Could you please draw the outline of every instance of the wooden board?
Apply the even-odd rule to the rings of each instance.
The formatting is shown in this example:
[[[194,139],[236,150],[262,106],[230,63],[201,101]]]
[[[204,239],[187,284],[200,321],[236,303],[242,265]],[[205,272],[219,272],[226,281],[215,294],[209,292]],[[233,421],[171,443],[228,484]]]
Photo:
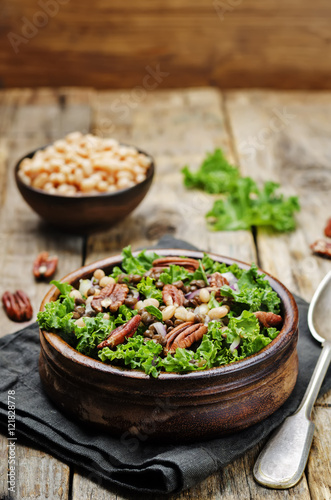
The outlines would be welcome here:
[[[77,85],[101,88],[133,88],[137,86],[177,87],[207,85],[216,85],[225,88],[265,87],[278,88],[331,88],[330,67],[329,34],[330,3],[325,0],[290,0],[286,2],[250,0],[173,0],[165,2],[144,0],[127,2],[98,0],[93,3],[93,9],[87,0],[42,0],[36,3],[25,0],[2,0],[0,11],[2,40],[0,52],[1,86],[6,87]],[[159,63],[162,73],[168,73],[161,81],[150,79],[146,82],[149,67],[155,70]]]

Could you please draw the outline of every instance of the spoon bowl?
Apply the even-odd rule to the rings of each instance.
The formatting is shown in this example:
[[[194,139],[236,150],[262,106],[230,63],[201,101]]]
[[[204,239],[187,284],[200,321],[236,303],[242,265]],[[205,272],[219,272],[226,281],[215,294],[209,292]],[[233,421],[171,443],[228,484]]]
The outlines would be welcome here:
[[[331,325],[330,316],[331,294],[331,271],[329,271],[318,287],[311,302],[308,313],[308,324],[311,333],[316,340],[323,344],[325,340],[331,341]]]

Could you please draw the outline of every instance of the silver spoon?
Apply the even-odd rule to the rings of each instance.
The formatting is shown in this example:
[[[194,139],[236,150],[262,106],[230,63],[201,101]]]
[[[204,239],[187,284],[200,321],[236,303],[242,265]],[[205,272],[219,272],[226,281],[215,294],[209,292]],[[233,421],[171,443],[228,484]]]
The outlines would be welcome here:
[[[269,441],[258,457],[253,470],[253,475],[257,482],[270,488],[285,489],[292,487],[300,480],[305,468],[312,442],[315,425],[310,419],[313,406],[331,360],[331,270],[321,282],[314,295],[308,311],[308,326],[315,339],[322,343],[322,350],[309,384],[299,408],[292,416],[288,417],[274,433]]]

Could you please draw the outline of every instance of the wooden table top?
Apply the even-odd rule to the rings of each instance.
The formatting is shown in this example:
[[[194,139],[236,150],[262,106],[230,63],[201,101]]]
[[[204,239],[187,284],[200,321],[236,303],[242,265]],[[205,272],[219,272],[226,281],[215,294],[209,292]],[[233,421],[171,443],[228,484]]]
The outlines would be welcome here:
[[[331,92],[315,92],[231,91],[223,93],[213,88],[149,92],[139,97],[132,91],[95,91],[88,89],[70,89],[10,90],[0,92],[0,263],[2,271],[0,292],[22,288],[31,297],[35,313],[49,285],[35,282],[31,270],[33,260],[40,251],[46,250],[60,257],[56,277],[60,278],[81,265],[119,252],[123,246],[131,244],[134,249],[154,244],[163,234],[170,233],[203,249],[247,261],[257,261],[261,267],[281,280],[292,291],[309,300],[321,279],[331,268],[331,262],[311,255],[309,244],[322,236],[326,220],[331,216],[330,192],[331,188]],[[128,219],[112,229],[86,238],[61,234],[44,225],[19,196],[14,180],[13,167],[19,157],[39,146],[50,142],[73,130],[89,131],[104,136],[115,136],[124,142],[134,144],[151,153],[156,159],[157,171],[152,188],[143,202]],[[183,186],[180,168],[186,164],[197,166],[206,153],[220,146],[232,161],[239,165],[242,174],[251,176],[258,181],[273,180],[282,183],[284,193],[299,195],[302,208],[297,217],[298,229],[290,234],[274,235],[266,231],[208,232],[203,216],[214,200],[211,195],[186,190]],[[263,443],[194,488],[170,499],[175,500],[248,498],[274,500],[281,498],[308,500],[331,499],[330,451],[331,447],[331,391],[316,402],[313,417],[316,426],[314,439],[305,475],[295,487],[286,491],[268,490],[256,484],[252,475],[252,467]],[[96,476],[85,477],[53,457],[18,443],[16,454],[18,472],[14,499],[134,499],[140,496],[119,494],[113,489],[108,490]],[[7,492],[7,438],[0,435],[0,498]],[[17,330],[19,325],[10,321],[1,308],[1,336]]]

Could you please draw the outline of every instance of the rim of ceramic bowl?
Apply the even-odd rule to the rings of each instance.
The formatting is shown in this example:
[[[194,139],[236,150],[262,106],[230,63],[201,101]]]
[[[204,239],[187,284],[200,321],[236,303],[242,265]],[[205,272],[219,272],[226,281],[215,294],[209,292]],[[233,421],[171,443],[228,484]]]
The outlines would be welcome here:
[[[77,351],[63,340],[57,333],[40,329],[40,333],[48,343],[64,357],[87,368],[92,368],[99,371],[119,376],[137,379],[164,380],[187,378],[197,380],[202,378],[219,376],[223,374],[234,374],[238,372],[243,372],[261,363],[265,359],[281,353],[293,339],[298,329],[298,309],[294,297],[282,283],[268,273],[259,268],[259,273],[265,274],[272,287],[280,297],[282,304],[282,311],[284,318],[283,326],[275,339],[260,351],[242,360],[230,364],[199,371],[186,373],[166,372],[161,372],[157,379],[151,378],[142,371],[117,367],[92,358]],[[96,268],[103,268],[109,270],[116,265],[120,265],[122,259],[121,255],[115,255],[84,266],[63,277],[60,281],[73,283],[92,274]],[[185,256],[197,259],[202,257],[205,252],[214,260],[227,264],[236,263],[243,269],[249,269],[250,265],[242,261],[228,257],[208,252],[180,249],[160,249],[155,249],[160,255],[169,256]],[[46,303],[57,298],[61,292],[53,285],[44,298],[39,310],[43,310]],[[138,251],[132,253],[137,256]],[[154,249],[145,249],[149,251]]]
[[[51,196],[55,199],[87,199],[91,200],[95,199],[99,199],[103,197],[114,197],[122,195],[124,193],[130,193],[130,191],[134,191],[138,186],[142,186],[148,182],[154,176],[155,170],[155,162],[153,156],[141,149],[135,146],[122,143],[120,145],[133,147],[140,153],[151,159],[151,163],[147,171],[146,178],[142,181],[128,188],[121,189],[114,192],[109,192],[105,193],[101,192],[97,194],[86,194],[82,195],[78,194],[68,196],[59,194],[49,193],[42,189],[31,186],[22,181],[18,174],[20,163],[27,158],[32,158],[37,151],[43,150],[54,143],[51,143],[37,148],[24,156],[18,160],[15,166],[14,171],[15,178],[17,185],[22,186],[26,189],[44,196],[47,197]]]

